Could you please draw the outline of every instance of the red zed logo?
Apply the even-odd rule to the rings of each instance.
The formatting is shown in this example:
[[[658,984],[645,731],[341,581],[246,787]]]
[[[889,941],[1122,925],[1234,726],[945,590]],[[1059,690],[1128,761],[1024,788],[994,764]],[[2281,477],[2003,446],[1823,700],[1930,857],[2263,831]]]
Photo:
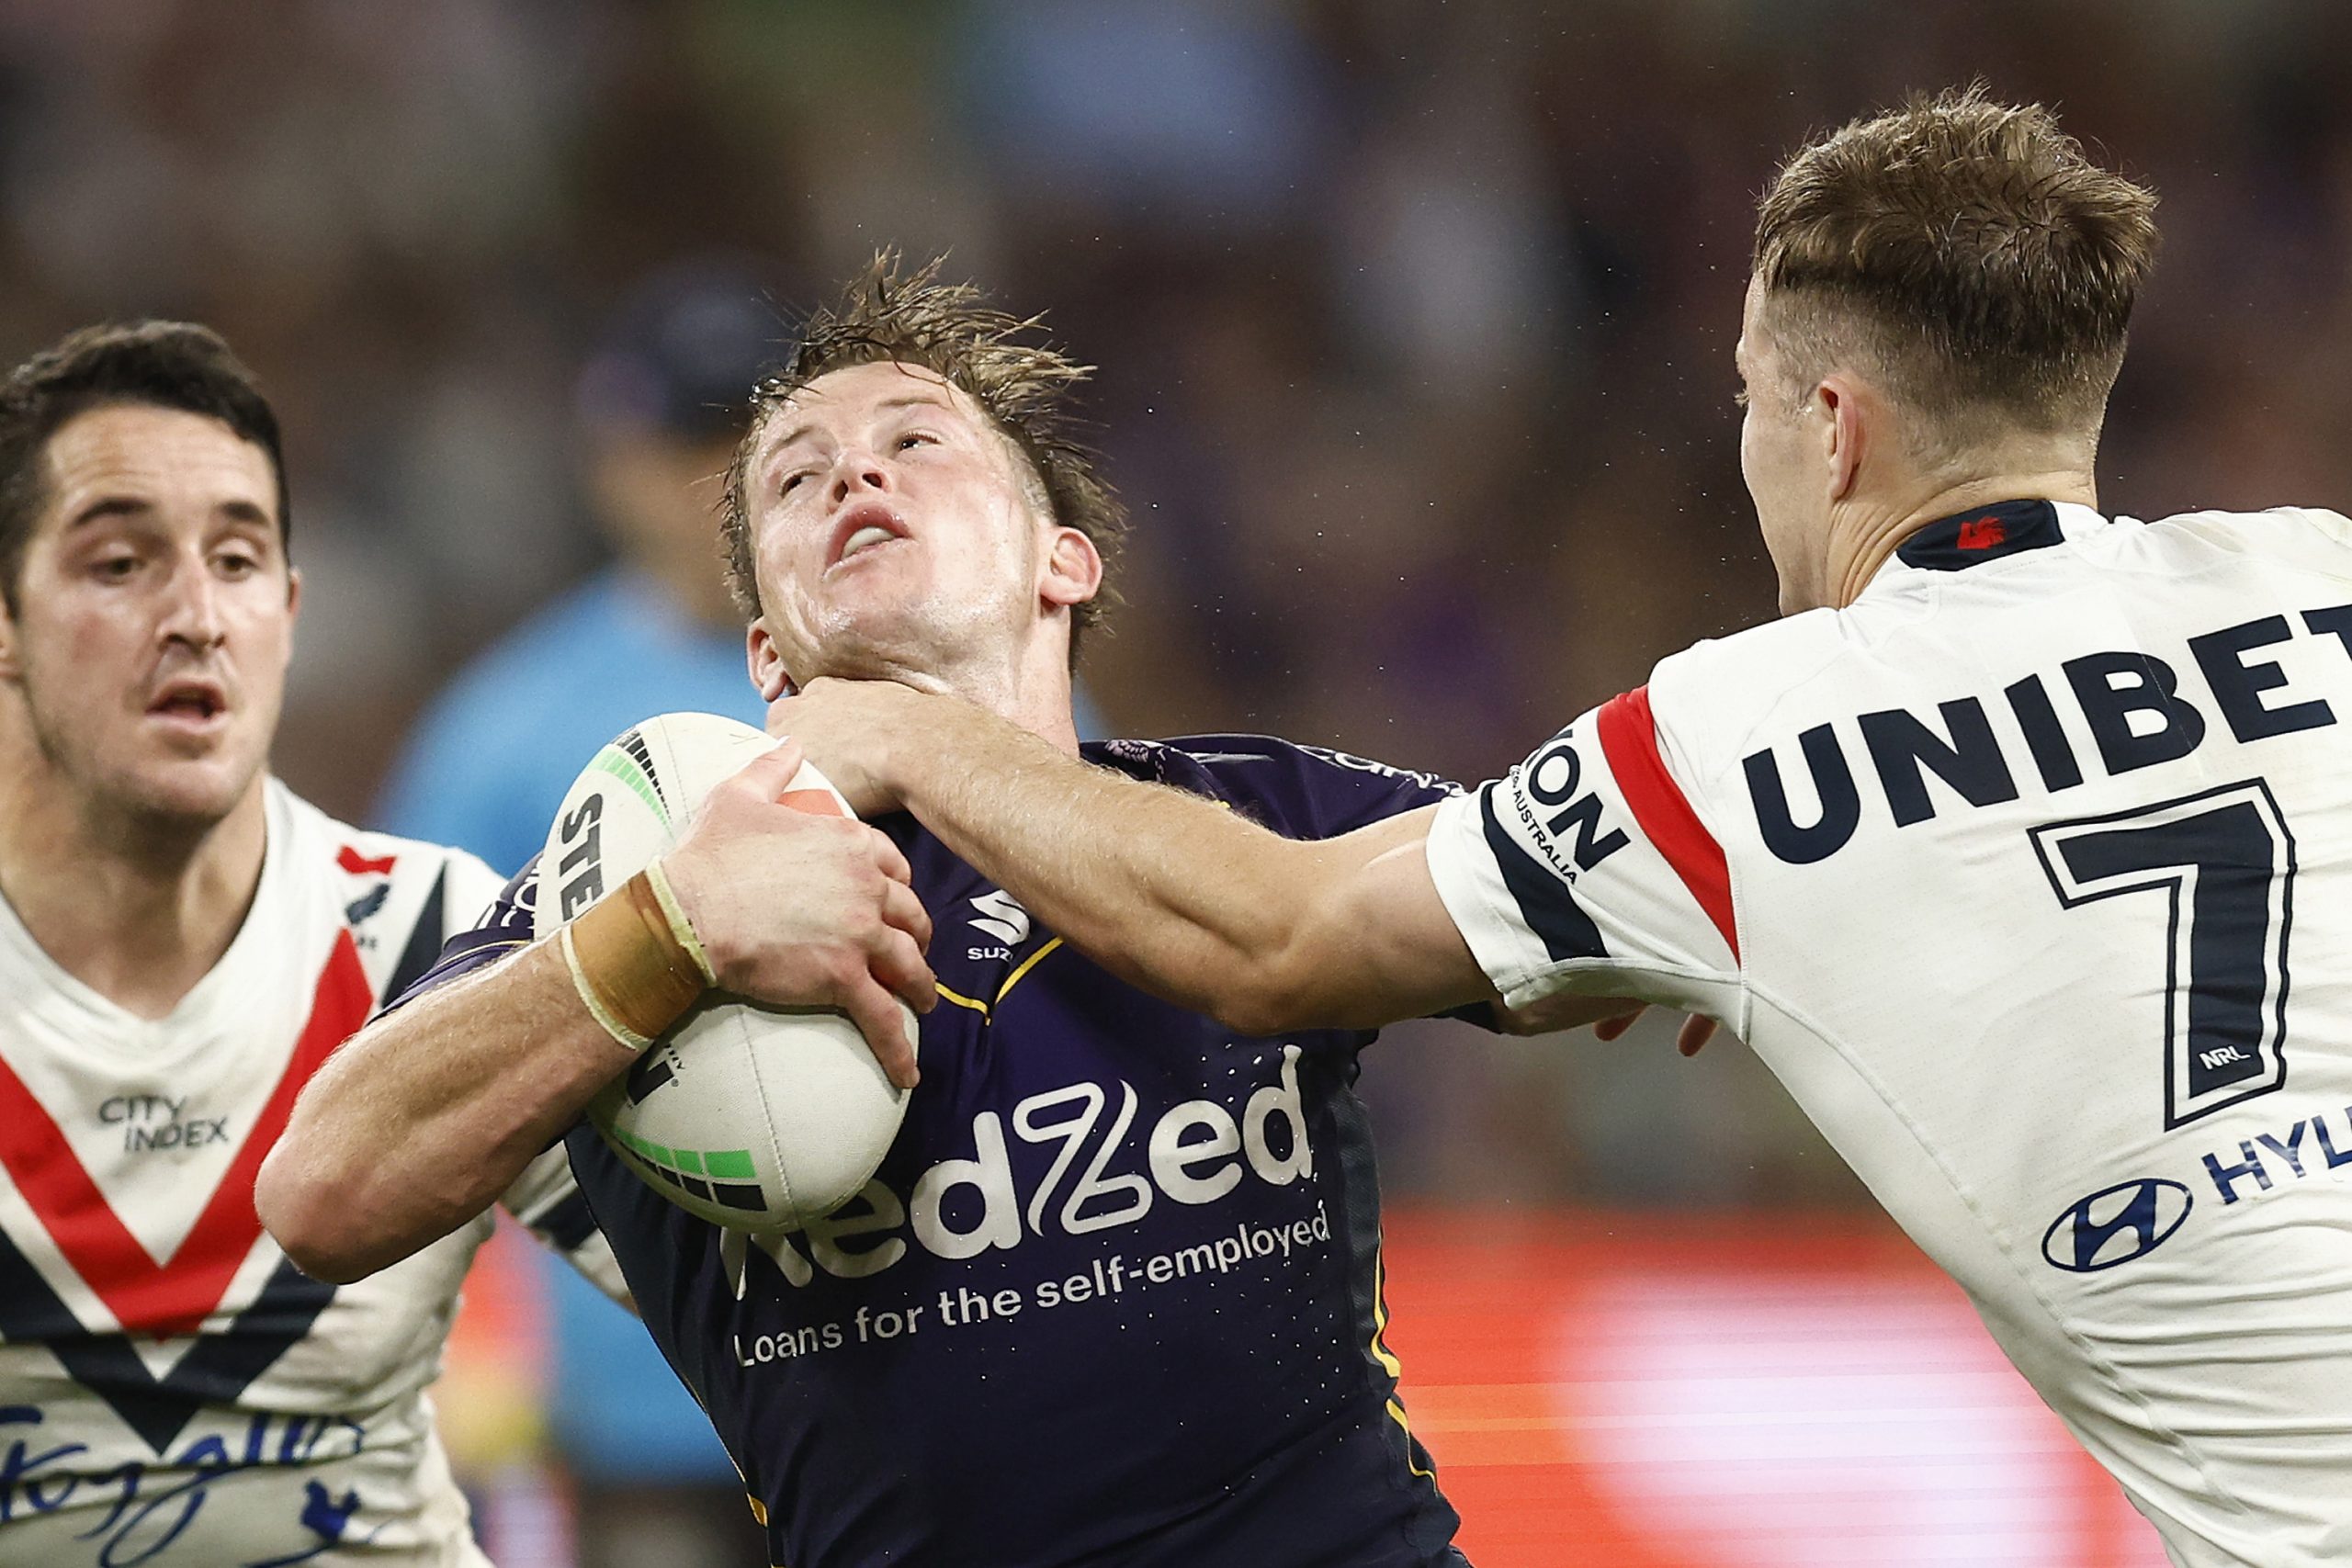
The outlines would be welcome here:
[[[1956,544],[1959,550],[1980,551],[1996,547],[2005,543],[2007,536],[2004,523],[1996,516],[1988,516],[1979,519],[1962,523],[1959,527]]]

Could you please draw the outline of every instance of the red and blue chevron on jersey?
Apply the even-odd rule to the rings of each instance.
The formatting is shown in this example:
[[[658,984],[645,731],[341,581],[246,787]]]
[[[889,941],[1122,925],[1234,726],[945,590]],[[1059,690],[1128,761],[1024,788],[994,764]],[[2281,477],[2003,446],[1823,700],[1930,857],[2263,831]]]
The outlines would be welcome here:
[[[0,899],[0,1561],[62,1568],[276,1568],[306,1561],[480,1563],[425,1401],[467,1264],[491,1226],[487,1216],[366,1281],[336,1288],[302,1276],[260,1228],[252,1182],[309,1077],[387,996],[426,969],[447,937],[471,923],[498,886],[489,869],[464,853],[344,827],[270,781],[265,863],[253,907],[220,962],[161,1021],[134,1017],[57,966]],[[557,1153],[536,1164],[505,1201],[617,1291],[609,1256]]]

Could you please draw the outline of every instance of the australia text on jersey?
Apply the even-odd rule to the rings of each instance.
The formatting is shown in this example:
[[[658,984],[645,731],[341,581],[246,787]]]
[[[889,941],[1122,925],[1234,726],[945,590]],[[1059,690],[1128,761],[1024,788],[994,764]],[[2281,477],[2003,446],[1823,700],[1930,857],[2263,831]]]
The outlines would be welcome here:
[[[1137,1130],[1139,1098],[1132,1084],[1082,1081],[1023,1098],[1005,1115],[984,1110],[972,1117],[972,1156],[943,1158],[921,1172],[904,1198],[877,1178],[842,1211],[809,1224],[802,1235],[764,1234],[754,1244],[794,1288],[811,1284],[820,1269],[839,1280],[860,1280],[880,1274],[907,1257],[911,1244],[942,1259],[966,1260],[1054,1230],[1072,1236],[1111,1231],[1141,1221],[1160,1200],[1194,1207],[1218,1203],[1249,1180],[1281,1189],[1314,1176],[1314,1155],[1297,1077],[1300,1047],[1284,1044],[1275,1082],[1257,1087],[1237,1112],[1213,1099],[1188,1100],[1163,1111],[1145,1133]],[[1330,1241],[1329,1218],[1319,1206],[1283,1224],[1252,1224],[1145,1258],[1102,1258],[1070,1279],[1044,1280],[1027,1292],[942,1292],[937,1320],[952,1325],[1107,1296],[1272,1258],[1279,1261]],[[900,1332],[861,1310],[858,1322],[809,1330],[802,1338],[737,1347],[744,1364],[841,1344],[852,1331],[861,1341]],[[1029,1191],[1021,1191],[1008,1138],[1053,1149],[1043,1174]]]

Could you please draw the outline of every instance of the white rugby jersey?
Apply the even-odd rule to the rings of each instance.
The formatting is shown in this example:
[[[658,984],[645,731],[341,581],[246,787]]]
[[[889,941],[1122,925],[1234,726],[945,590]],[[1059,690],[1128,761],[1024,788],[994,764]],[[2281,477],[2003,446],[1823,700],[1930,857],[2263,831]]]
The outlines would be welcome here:
[[[1489,977],[1513,1005],[1557,991],[1631,995],[1705,1012],[1747,1039],[1912,1236],[1968,1291],[2003,1349],[2158,1527],[2178,1563],[2287,1568],[2352,1562],[2352,522],[2327,511],[2186,514],[2151,525],[2028,501],[1950,517],[1912,537],[1849,609],[1805,613],[1668,658],[1646,686],[1584,716],[1502,779],[1441,808],[1428,848],[1438,889]]]
[[[493,1224],[488,1214],[368,1280],[335,1288],[302,1276],[258,1225],[252,1184],[300,1089],[326,1055],[487,907],[500,880],[470,855],[342,826],[270,780],[265,863],[255,900],[226,954],[165,1020],[138,1020],[60,969],[0,899],[0,1563],[55,1568],[227,1568],[227,1564],[481,1564],[423,1392],[436,1372],[464,1271]],[[557,1148],[535,1163],[503,1201],[616,1294],[618,1277]]]

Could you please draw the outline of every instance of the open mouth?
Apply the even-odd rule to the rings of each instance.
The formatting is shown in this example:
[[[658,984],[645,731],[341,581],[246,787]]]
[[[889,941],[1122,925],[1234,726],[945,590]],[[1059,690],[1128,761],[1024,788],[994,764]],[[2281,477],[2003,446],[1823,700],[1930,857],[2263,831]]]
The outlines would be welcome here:
[[[883,504],[869,502],[851,507],[837,520],[829,541],[826,567],[827,571],[845,564],[865,551],[909,537],[909,530],[895,512]]]
[[[225,694],[220,686],[209,682],[181,681],[167,684],[147,706],[147,714],[187,723],[206,723],[222,715],[227,707]]]

